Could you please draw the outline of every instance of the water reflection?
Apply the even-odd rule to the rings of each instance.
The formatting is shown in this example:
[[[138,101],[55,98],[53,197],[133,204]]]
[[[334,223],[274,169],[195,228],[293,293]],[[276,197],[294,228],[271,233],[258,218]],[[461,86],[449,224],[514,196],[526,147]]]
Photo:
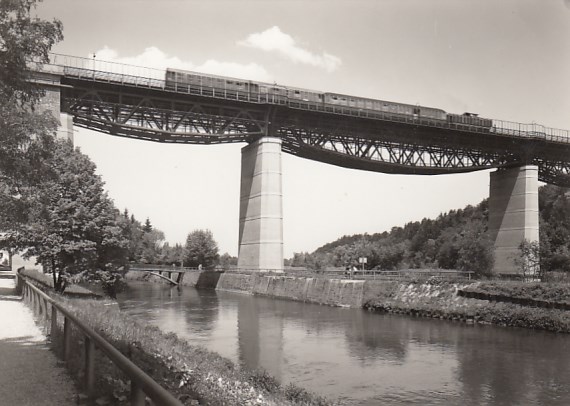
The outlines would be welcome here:
[[[430,404],[503,405],[536,404],[561,405],[570,404],[570,390],[566,384],[570,379],[570,344],[568,336],[524,330],[482,326],[470,326],[459,323],[376,314],[356,309],[343,309],[244,295],[187,288],[172,289],[162,285],[139,284],[119,298],[123,308],[130,313],[219,353],[250,368],[262,367],[285,383],[292,382],[326,395],[360,405],[397,404]]]
[[[254,300],[238,300],[237,304],[238,314],[238,331],[239,359],[242,364],[252,369],[262,367],[279,380],[282,378],[282,371],[281,367],[283,356],[283,334],[284,330],[283,319],[279,317],[267,317],[267,309],[261,309],[259,302]],[[251,299],[254,297],[243,297],[246,299]]]

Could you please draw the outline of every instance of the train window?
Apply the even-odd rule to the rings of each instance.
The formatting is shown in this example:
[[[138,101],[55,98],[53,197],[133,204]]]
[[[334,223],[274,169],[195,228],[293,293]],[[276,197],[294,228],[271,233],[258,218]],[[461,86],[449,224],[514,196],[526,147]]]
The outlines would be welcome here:
[[[413,114],[415,115],[419,115],[420,113],[420,108],[416,107],[414,107],[413,110]]]
[[[300,91],[296,90],[293,92],[298,95],[299,93],[300,95]]]
[[[320,100],[324,99],[323,98],[323,95],[321,94],[319,94],[317,95]]]
[[[333,101],[334,100],[338,100],[337,96],[332,96]]]
[[[231,84],[229,85],[233,84],[233,81],[228,80],[227,83],[227,84]]]

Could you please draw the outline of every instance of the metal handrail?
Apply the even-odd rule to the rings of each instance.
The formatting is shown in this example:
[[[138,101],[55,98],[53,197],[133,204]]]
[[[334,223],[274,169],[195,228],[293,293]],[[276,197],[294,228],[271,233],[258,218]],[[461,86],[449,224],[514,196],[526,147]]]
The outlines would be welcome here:
[[[93,395],[95,386],[95,365],[94,354],[96,347],[100,350],[120,369],[126,374],[131,381],[131,406],[145,406],[145,395],[158,404],[168,406],[182,406],[183,404],[169,392],[161,386],[107,341],[66,309],[45,293],[28,281],[26,277],[18,274],[18,278],[22,278],[24,285],[24,297],[31,297],[32,302],[43,300],[45,308],[45,318],[48,319],[47,302],[51,304],[51,328],[53,332],[57,325],[57,310],[64,315],[64,360],[68,360],[69,356],[71,337],[71,324],[75,325],[84,335],[85,343],[85,382],[88,395]]]

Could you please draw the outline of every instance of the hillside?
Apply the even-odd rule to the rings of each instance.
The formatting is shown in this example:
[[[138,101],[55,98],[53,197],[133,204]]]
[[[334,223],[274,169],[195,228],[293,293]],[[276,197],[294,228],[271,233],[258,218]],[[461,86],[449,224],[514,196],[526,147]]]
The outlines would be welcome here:
[[[471,271],[484,275],[490,274],[493,265],[492,244],[487,235],[488,207],[488,200],[484,199],[480,204],[440,214],[437,218],[407,223],[402,227],[394,227],[390,230],[381,233],[344,236],[320,247],[312,253],[296,253],[291,260],[291,265],[319,269],[329,266],[339,267],[358,266],[358,257],[367,257],[367,268],[372,269],[438,268]],[[548,185],[539,188],[541,266],[542,272],[570,272],[570,194],[567,189]]]

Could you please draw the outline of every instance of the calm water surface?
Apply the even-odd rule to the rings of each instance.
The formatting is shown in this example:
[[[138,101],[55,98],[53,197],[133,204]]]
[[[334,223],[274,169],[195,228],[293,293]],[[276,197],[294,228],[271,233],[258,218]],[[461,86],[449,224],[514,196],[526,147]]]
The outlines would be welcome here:
[[[186,287],[176,288],[155,284],[131,283],[129,291],[119,296],[120,306],[127,312],[157,326],[251,368],[263,367],[283,383],[292,382],[315,392],[356,405],[570,405],[570,336],[536,331],[490,326],[473,326],[452,322],[371,313],[363,310],[338,308]]]

